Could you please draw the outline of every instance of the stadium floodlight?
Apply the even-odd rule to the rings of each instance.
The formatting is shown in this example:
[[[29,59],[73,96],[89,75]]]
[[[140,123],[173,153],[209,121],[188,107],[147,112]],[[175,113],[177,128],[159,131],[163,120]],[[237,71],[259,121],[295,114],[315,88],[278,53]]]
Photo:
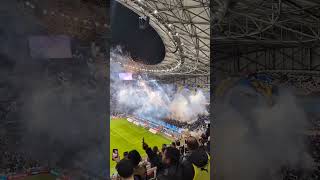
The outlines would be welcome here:
[[[168,24],[169,29],[172,25],[173,24]]]
[[[156,10],[154,10],[154,14],[157,14],[159,12]]]

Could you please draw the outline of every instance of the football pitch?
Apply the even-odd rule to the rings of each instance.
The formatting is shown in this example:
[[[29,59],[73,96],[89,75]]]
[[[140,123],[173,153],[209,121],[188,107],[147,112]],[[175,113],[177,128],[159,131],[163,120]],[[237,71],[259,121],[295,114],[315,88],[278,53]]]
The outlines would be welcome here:
[[[129,122],[125,119],[111,119],[110,126],[110,172],[112,175],[115,171],[115,167],[116,163],[112,159],[112,149],[118,149],[121,160],[123,157],[123,153],[127,151],[136,150],[139,152],[142,157],[146,157],[146,154],[142,147],[142,138],[144,137],[145,142],[151,147],[158,146],[159,150],[161,150],[162,144],[170,144],[171,140],[163,136],[157,134],[153,134],[147,130],[141,127],[135,125]]]

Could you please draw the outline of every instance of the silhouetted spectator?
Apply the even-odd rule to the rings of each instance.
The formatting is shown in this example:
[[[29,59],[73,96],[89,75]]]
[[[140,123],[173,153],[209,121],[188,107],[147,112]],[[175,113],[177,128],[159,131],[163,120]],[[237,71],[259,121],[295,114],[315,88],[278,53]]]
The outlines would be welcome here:
[[[162,169],[161,158],[161,157],[160,153],[156,153],[158,152],[157,147],[155,149],[155,146],[153,151],[146,143],[143,143],[143,148],[145,151],[148,157],[149,162],[151,163],[151,167],[157,167],[158,169],[158,171]]]
[[[116,169],[121,180],[134,180],[133,171],[134,173],[134,166],[130,160],[124,159],[122,160],[121,160],[117,163],[116,168]]]
[[[162,160],[162,164],[163,163],[165,168],[162,169],[159,173],[157,177],[158,180],[185,180],[184,178],[182,166],[181,168],[180,163],[180,154],[179,150],[173,147],[167,147],[164,152]]]
[[[134,173],[133,173],[135,177],[140,177],[138,178],[145,179],[146,177],[147,169],[145,164],[143,164],[142,159],[138,151],[137,150],[133,150],[128,153],[128,158],[132,163],[134,167]]]
[[[190,175],[190,176],[200,180],[201,178],[194,177],[196,173],[194,172],[198,171],[198,176],[201,172],[201,175],[204,174],[208,176],[209,178],[210,174],[209,173],[210,169],[209,156],[205,150],[200,148],[199,149],[199,144],[196,138],[191,136],[186,139],[186,142],[188,151],[182,159],[182,163],[184,168],[184,171],[188,173],[191,172]],[[191,169],[190,164],[190,162],[193,166]]]

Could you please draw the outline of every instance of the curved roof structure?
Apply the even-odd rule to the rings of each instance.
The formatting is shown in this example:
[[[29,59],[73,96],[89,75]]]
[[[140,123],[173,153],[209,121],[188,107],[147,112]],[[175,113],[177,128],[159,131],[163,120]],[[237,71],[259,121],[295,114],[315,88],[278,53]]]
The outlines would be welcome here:
[[[290,43],[301,43],[312,42],[320,40],[319,31],[318,32],[320,16],[319,10],[320,5],[318,0],[278,0],[274,1],[262,0],[257,0],[253,1],[249,0],[215,0],[211,2],[214,10],[212,20],[214,21],[211,25],[213,30],[211,39],[217,42],[244,42],[275,43],[279,44]]]
[[[129,68],[158,75],[186,74],[195,75],[208,75],[210,70],[210,13],[209,0],[128,0],[116,0],[136,13],[141,16],[146,16],[150,17],[150,24],[158,33],[162,39],[165,45],[166,52],[164,60],[160,63],[156,65],[145,65],[137,63],[133,63]]]
[[[319,52],[320,48],[319,44],[320,38],[319,24],[320,20],[320,2],[317,0],[271,0],[215,0],[211,1],[212,13],[211,24],[212,34],[211,39],[214,43],[215,73],[223,77],[228,77],[231,75],[240,76],[252,73],[267,73],[284,84],[288,83],[291,87],[294,83],[295,89],[299,89],[299,93],[306,94],[312,94],[318,91],[320,85],[319,81],[320,73],[320,56]]]

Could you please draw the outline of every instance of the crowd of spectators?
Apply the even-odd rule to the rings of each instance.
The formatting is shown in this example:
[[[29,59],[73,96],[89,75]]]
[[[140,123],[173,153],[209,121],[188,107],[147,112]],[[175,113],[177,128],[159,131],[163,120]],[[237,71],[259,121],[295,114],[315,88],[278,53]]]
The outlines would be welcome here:
[[[28,158],[24,154],[15,152],[14,152],[7,151],[3,152],[1,159],[1,170],[0,174],[10,174],[20,172],[24,172],[27,170],[34,168],[39,168],[41,167],[39,162]]]
[[[179,128],[183,128],[192,131],[200,129],[206,128],[207,124],[210,120],[208,115],[199,115],[197,119],[197,120],[190,122],[184,122],[169,118],[164,118],[161,120],[167,123],[175,126]]]
[[[168,118],[164,118],[161,120],[167,123],[175,126],[179,128],[182,128],[186,126],[188,124],[185,122],[179,121],[174,119]]]
[[[170,179],[179,180],[205,180],[210,178],[210,154],[208,141],[210,140],[210,134],[208,129],[200,138],[190,136],[184,139],[185,141],[181,139],[175,141],[170,144],[163,144],[160,150],[158,146],[150,147],[143,139],[142,145],[143,149],[147,155],[147,159],[143,159],[137,150],[132,150],[122,157],[118,156],[112,159],[117,162],[116,169],[118,174],[112,175],[111,179],[124,180],[122,179],[139,180],[153,179],[164,180],[172,180]]]
[[[0,155],[1,153],[0,160],[0,174],[10,174],[19,172],[23,172],[27,170],[32,168],[36,168],[40,167],[40,163],[37,161],[30,158],[27,154],[20,151],[19,152],[12,148],[12,144],[14,140],[15,139],[9,139],[9,137],[7,136],[1,136],[0,139]],[[18,144],[18,141],[14,142]]]
[[[3,175],[13,174],[21,172],[34,168],[40,167],[40,163],[29,156],[22,149],[18,148],[21,141],[22,129],[24,128],[19,120],[19,109],[22,102],[19,97],[20,89],[12,82],[6,79],[0,83],[0,93],[1,97],[0,106],[0,174]],[[1,77],[6,78],[8,77]]]
[[[206,127],[207,127],[207,123],[210,122],[210,117],[207,115],[202,115],[198,116],[198,117],[197,121],[196,121],[192,123],[190,123],[183,127],[191,131],[202,130],[200,131],[205,131]]]

